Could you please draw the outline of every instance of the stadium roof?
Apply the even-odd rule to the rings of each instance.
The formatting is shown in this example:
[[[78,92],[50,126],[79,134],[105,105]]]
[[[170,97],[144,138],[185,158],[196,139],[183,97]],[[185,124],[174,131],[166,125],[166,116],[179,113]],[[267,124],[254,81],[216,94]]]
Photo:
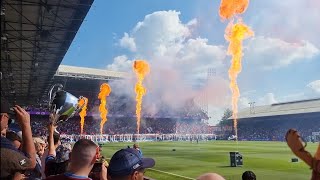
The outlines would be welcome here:
[[[283,115],[302,114],[307,113],[320,112],[320,98],[316,99],[313,99],[297,101],[288,102],[272,104],[271,105],[259,106],[244,109],[238,113],[238,119],[244,119],[256,117],[261,117],[276,116]]]
[[[123,72],[110,71],[101,69],[88,68],[84,67],[78,67],[74,66],[60,65],[55,75],[55,76],[70,77],[79,78],[94,79],[105,80],[120,79],[128,77],[127,73]]]
[[[46,1],[40,0],[27,0],[23,1],[13,0],[5,0],[1,2],[1,95],[5,96],[12,104],[14,102],[22,105],[38,103],[45,96],[52,82],[52,78],[61,62],[92,4],[94,0],[75,0],[71,1],[55,0]]]

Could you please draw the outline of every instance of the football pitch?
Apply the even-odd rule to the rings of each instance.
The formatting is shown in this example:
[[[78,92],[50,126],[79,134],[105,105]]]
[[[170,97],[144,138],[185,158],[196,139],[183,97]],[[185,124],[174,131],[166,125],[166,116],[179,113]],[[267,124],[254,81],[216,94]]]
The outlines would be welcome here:
[[[192,143],[190,142],[140,142],[139,144],[144,156],[154,158],[156,162],[155,167],[147,171],[145,175],[151,178],[159,180],[182,179],[193,179],[204,173],[213,172],[219,173],[227,179],[241,180],[241,176],[244,171],[250,170],[254,172],[259,180],[299,180],[310,179],[311,171],[303,162],[291,163],[291,158],[295,157],[287,146],[285,142],[239,142],[238,145],[233,141],[209,141],[207,142]],[[118,150],[132,145],[132,143],[108,143],[103,146],[103,154],[106,158],[110,158]],[[230,167],[229,152],[238,150],[243,156],[244,165],[241,167]],[[313,154],[316,151],[317,143],[308,143],[307,149]]]

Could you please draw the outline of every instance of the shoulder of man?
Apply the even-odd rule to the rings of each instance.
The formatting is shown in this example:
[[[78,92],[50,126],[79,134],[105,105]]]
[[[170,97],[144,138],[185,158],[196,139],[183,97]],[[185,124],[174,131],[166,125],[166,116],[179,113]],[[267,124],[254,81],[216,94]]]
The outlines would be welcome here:
[[[54,175],[59,174],[65,173],[67,169],[68,163],[68,161],[63,162],[59,163],[58,163],[53,160],[54,161],[47,161],[45,165],[45,169],[44,172],[46,176]]]
[[[31,165],[31,160],[25,155],[20,151],[16,149],[12,143],[7,139],[3,137],[1,137],[1,177],[6,177],[10,175],[14,172],[20,171],[24,171],[30,169]]]
[[[59,175],[50,176],[45,179],[48,180],[91,180],[90,178],[86,178],[80,177],[82,178],[78,178],[75,176],[71,176],[63,174],[59,174]]]
[[[55,179],[59,180],[58,179],[64,180],[62,179],[67,179],[66,175],[65,177],[64,174],[60,174],[58,175],[49,176],[45,179],[48,180],[57,180]]]

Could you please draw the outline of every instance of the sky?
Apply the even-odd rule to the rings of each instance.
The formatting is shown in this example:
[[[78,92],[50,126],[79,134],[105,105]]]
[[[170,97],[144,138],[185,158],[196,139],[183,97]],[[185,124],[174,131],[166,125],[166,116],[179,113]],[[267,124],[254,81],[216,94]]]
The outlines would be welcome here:
[[[215,125],[221,117],[225,109],[231,107],[228,72],[231,58],[227,53],[228,42],[224,39],[224,31],[229,22],[221,20],[218,13],[220,1],[216,0],[173,0],[130,0],[95,0],[87,16],[61,64],[127,72],[132,76],[123,86],[115,84],[114,88],[124,93],[134,96],[132,87],[135,81],[131,63],[136,59],[145,59],[151,64],[151,73],[147,78],[145,84],[148,90],[145,101],[152,107],[157,107],[157,103],[164,101],[173,108],[183,104],[184,100],[193,96],[200,97],[204,94],[209,104],[210,123]],[[247,108],[250,102],[254,102],[258,105],[266,105],[278,102],[292,101],[320,97],[320,40],[319,36],[320,28],[320,1],[316,0],[269,0],[267,1],[251,1],[246,12],[241,15],[244,21],[254,32],[254,37],[244,40],[244,48],[242,64],[242,71],[238,77],[238,83],[241,94],[239,102],[239,109]],[[208,69],[212,69],[217,73],[208,79],[207,73]],[[150,108],[145,111],[155,111],[156,108]]]

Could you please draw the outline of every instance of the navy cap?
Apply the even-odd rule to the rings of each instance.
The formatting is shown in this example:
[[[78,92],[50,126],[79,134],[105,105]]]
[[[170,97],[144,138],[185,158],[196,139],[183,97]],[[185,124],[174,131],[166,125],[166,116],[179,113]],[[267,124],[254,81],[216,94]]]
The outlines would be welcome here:
[[[149,168],[154,167],[155,163],[154,159],[150,158],[143,158],[136,149],[130,148],[126,148],[128,149],[122,149],[116,152],[112,157],[110,161],[108,169],[108,173],[112,176],[124,176],[129,175],[135,171],[137,170]]]

